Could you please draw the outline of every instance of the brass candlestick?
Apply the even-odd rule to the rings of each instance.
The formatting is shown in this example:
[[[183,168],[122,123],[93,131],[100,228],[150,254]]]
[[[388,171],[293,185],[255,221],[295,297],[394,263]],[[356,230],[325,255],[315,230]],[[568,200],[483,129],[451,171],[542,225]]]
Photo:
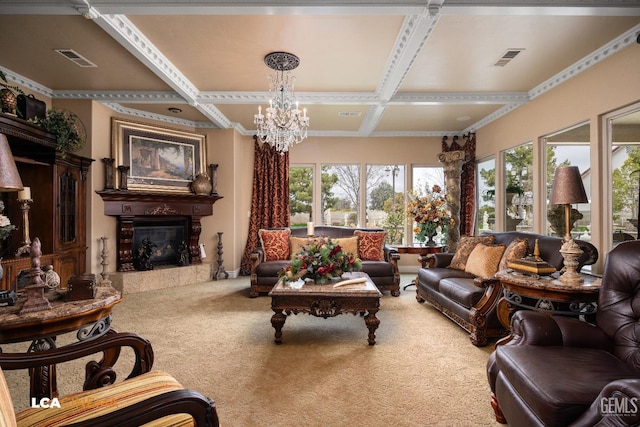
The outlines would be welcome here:
[[[16,257],[30,254],[31,244],[30,234],[29,229],[29,215],[30,205],[33,201],[30,197],[25,199],[18,199],[22,213],[23,223],[23,241],[18,249],[16,253]]]

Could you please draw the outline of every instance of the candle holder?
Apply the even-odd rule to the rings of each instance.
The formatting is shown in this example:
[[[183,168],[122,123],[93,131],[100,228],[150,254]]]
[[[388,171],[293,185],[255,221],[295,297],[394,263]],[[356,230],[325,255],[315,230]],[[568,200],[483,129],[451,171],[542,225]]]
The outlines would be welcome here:
[[[24,255],[29,255],[31,248],[31,243],[29,227],[29,215],[30,205],[34,200],[30,198],[25,199],[18,199],[22,213],[23,223],[23,240],[21,244],[16,253],[16,257]]]
[[[229,275],[226,271],[223,265],[224,262],[222,257],[223,253],[223,247],[222,238],[223,232],[217,232],[218,236],[217,253],[217,270],[214,276],[214,280],[219,280],[222,275],[225,279],[229,279]]]
[[[122,166],[122,165],[117,167],[120,173],[120,180],[119,189],[125,191],[129,190],[128,189],[128,175],[130,168],[129,166]]]
[[[107,244],[108,237],[104,236],[100,238],[102,242],[101,261],[102,268],[100,286],[110,286],[113,284],[109,278],[109,274],[107,271],[107,267],[109,264],[109,254]]]
[[[105,165],[105,185],[104,189],[107,190],[114,189],[114,164],[115,158],[103,158],[102,160]]]

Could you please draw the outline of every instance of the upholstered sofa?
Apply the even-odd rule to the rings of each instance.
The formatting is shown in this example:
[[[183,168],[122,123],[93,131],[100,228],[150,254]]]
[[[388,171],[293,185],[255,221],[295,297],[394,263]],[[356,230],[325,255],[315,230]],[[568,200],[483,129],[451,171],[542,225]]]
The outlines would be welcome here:
[[[492,393],[491,403],[495,411],[497,421],[514,426],[640,426],[640,336],[637,331],[640,320],[640,312],[637,308],[640,296],[640,241],[622,242],[607,254],[596,313],[597,326],[572,317],[552,316],[533,311],[519,311],[511,318],[511,334],[508,339],[501,341],[489,358],[487,365],[488,380]]]
[[[507,331],[497,318],[496,306],[503,292],[500,283],[491,277],[499,270],[505,269],[509,261],[532,254],[537,240],[541,258],[560,271],[564,265],[563,258],[559,251],[562,244],[561,238],[514,231],[489,233],[474,237],[462,236],[456,253],[429,254],[421,258],[422,265],[415,280],[417,301],[421,303],[426,301],[468,332],[472,343],[477,346],[486,345],[489,338],[506,336]],[[476,243],[483,243],[483,247],[490,246],[499,246],[504,248],[499,260],[470,259],[474,254]],[[598,257],[598,251],[591,243],[577,240],[578,245],[584,252],[579,261],[578,271],[585,265],[596,263]],[[478,270],[491,270],[478,275]],[[489,263],[493,263],[494,268],[486,268]]]
[[[399,253],[383,243],[384,229],[342,227],[338,226],[315,226],[314,231],[314,236],[321,237],[329,237],[345,243],[341,246],[348,245],[352,248],[354,255],[359,251],[358,255],[362,260],[362,271],[368,274],[381,292],[388,291],[394,296],[400,296],[400,275],[398,267]],[[251,253],[250,297],[256,297],[263,293],[269,292],[279,279],[278,272],[289,265],[291,255],[296,252],[302,242],[307,236],[307,227],[293,228],[266,229],[259,232],[261,245]],[[367,249],[365,254],[370,256],[363,256],[364,244],[372,239],[381,242],[379,254],[371,256],[372,251]],[[348,244],[344,239],[350,239]],[[273,236],[268,235],[273,232]]]

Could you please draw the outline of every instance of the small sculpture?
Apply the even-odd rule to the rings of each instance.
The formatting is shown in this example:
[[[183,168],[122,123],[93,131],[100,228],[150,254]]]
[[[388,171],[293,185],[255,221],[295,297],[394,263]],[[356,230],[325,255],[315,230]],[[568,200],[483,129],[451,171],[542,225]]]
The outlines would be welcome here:
[[[189,251],[186,242],[182,241],[179,246],[178,251],[178,257],[179,255],[178,264],[180,266],[186,266],[190,264],[189,259]]]
[[[134,260],[134,266],[137,270],[142,271],[153,270],[153,265],[150,260],[153,253],[153,249],[158,246],[152,242],[147,238],[142,239],[141,245],[137,251],[137,255]]]
[[[53,269],[53,265],[47,265],[44,269],[44,282],[46,286],[50,289],[54,289],[60,286],[60,276]]]

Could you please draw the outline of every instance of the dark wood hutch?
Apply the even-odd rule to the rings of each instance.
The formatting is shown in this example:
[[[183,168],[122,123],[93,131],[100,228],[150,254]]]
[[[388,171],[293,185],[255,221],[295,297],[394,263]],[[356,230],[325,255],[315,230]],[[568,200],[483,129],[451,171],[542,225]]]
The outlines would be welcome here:
[[[86,178],[92,159],[70,153],[64,154],[56,150],[56,137],[40,127],[21,119],[5,114],[0,114],[0,133],[6,135],[24,186],[30,187],[32,202],[29,212],[29,235],[32,241],[36,236],[41,240],[42,248],[41,265],[51,265],[60,276],[62,285],[66,286],[68,279],[74,275],[86,273]],[[1,284],[1,289],[15,289],[17,276],[21,269],[30,268],[30,256],[26,255],[17,257],[15,255],[23,240],[23,229],[22,212],[17,201],[17,193],[0,193],[0,197],[5,205],[5,213],[19,229],[14,231],[11,238],[4,241],[1,257],[4,274]]]

